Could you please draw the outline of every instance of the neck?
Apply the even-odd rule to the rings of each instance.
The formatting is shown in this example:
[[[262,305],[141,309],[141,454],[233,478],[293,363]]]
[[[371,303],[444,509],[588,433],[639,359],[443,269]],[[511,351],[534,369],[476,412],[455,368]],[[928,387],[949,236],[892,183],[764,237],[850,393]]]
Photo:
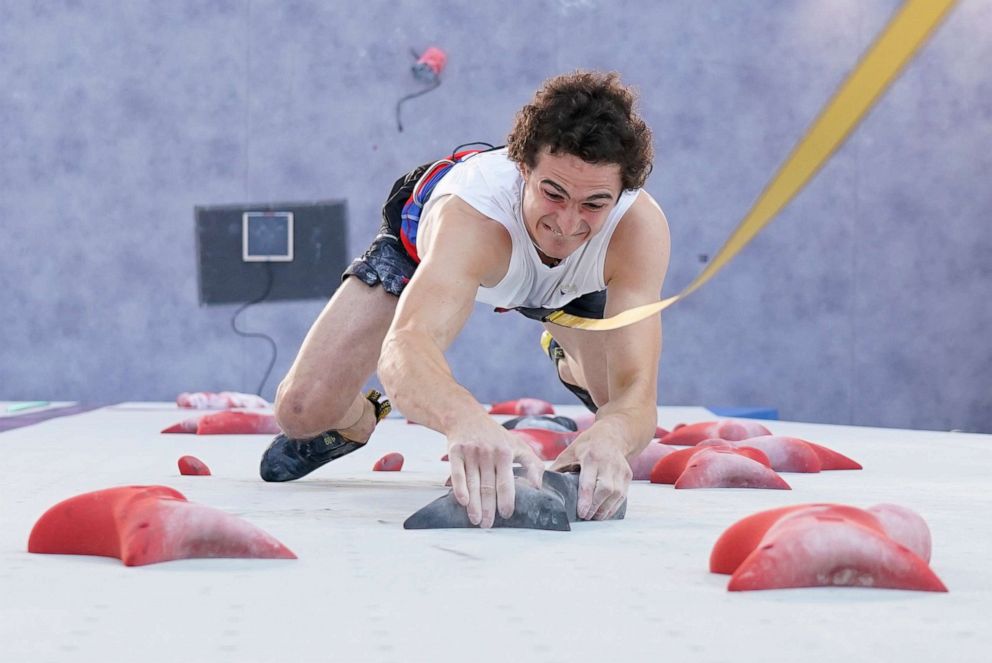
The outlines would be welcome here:
[[[542,251],[532,239],[532,243],[539,256],[540,259],[543,264],[550,267],[555,267],[559,265],[563,260],[559,258],[554,258],[549,256]]]

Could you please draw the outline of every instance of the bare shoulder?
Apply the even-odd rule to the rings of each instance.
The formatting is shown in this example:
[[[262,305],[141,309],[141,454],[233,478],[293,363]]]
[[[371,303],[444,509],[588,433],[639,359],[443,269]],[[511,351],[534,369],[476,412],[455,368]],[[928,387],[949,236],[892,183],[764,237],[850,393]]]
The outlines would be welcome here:
[[[608,284],[616,278],[624,279],[627,274],[659,286],[667,270],[670,254],[670,234],[667,219],[660,206],[647,191],[642,190],[635,201],[623,216],[612,236],[608,247],[605,268],[605,276]]]
[[[434,205],[427,223],[422,222],[418,233],[417,246],[424,267],[442,264],[446,268],[468,270],[471,276],[477,277],[480,285],[490,286],[500,282],[508,268],[512,247],[512,241],[508,231],[501,224],[478,211],[456,195],[447,195]]]

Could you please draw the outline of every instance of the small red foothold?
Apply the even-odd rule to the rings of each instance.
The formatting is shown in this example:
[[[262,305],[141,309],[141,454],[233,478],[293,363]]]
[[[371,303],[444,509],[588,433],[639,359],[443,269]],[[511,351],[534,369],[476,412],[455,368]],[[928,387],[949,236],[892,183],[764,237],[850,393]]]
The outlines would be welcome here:
[[[178,463],[180,474],[186,476],[209,476],[211,473],[207,465],[199,459],[190,455],[185,455],[179,458]]]
[[[449,453],[448,455],[447,453],[443,455],[440,460],[444,462],[449,462]]]
[[[376,462],[373,467],[373,471],[401,471],[404,461],[404,457],[399,453],[393,452],[385,455]]]

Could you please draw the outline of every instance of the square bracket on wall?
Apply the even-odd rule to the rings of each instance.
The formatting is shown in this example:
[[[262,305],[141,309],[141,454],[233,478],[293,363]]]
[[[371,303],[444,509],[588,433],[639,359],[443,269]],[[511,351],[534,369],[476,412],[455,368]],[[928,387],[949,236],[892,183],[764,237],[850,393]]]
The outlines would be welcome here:
[[[289,203],[201,206],[195,208],[196,241],[198,264],[199,300],[201,305],[242,303],[254,300],[264,293],[271,269],[273,286],[266,300],[328,299],[340,283],[341,274],[347,265],[347,208],[344,199],[304,203]]]

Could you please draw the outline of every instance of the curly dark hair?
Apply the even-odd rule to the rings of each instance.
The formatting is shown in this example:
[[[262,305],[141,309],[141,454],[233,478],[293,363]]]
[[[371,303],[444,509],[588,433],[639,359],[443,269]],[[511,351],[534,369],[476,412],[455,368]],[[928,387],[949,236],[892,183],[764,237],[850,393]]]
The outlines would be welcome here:
[[[636,96],[633,90],[621,82],[617,72],[577,71],[548,79],[536,93],[534,99],[519,111],[507,140],[509,158],[532,168],[536,165],[537,155],[546,146],[552,154],[567,154],[576,156],[589,163],[619,164],[621,172],[621,182],[624,189],[641,188],[651,170],[654,154],[651,131],[634,109]]]

